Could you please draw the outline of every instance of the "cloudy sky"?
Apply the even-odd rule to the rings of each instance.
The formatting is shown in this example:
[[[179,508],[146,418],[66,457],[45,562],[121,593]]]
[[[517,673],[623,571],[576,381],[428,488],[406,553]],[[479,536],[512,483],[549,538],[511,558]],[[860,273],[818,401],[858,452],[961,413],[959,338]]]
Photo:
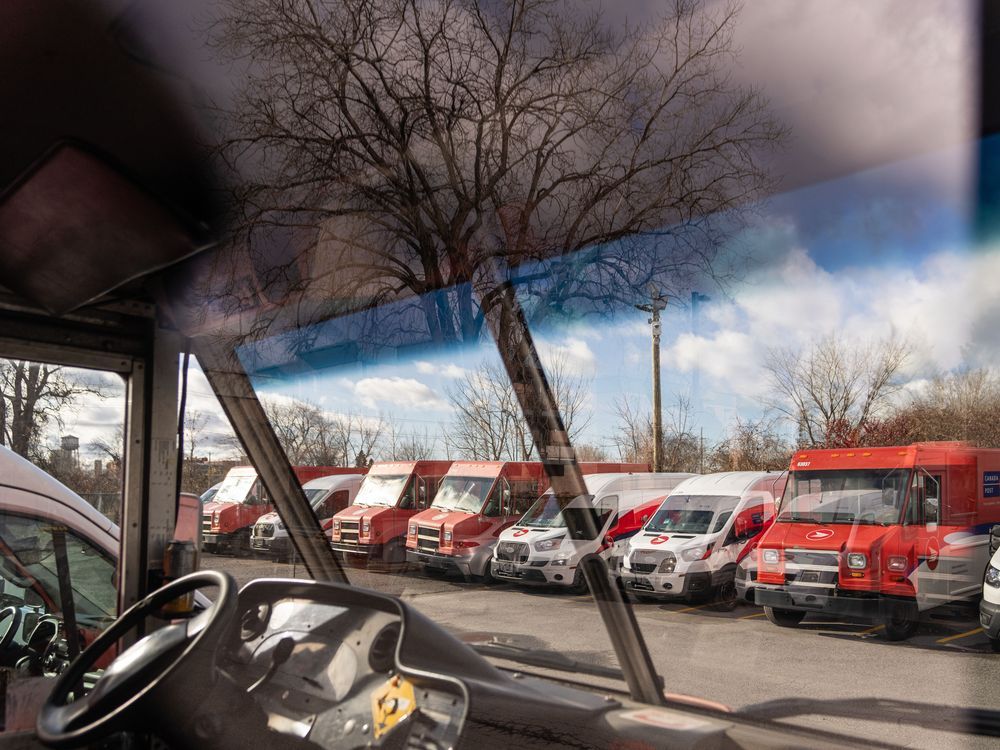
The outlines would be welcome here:
[[[768,346],[803,346],[830,331],[859,344],[894,332],[908,337],[916,347],[905,376],[915,382],[936,372],[992,363],[1000,343],[995,323],[1000,316],[993,280],[1000,271],[1000,251],[973,245],[969,233],[976,152],[975,69],[972,5],[942,0],[855,0],[839,3],[755,0],[745,4],[733,39],[742,52],[734,78],[760,88],[792,133],[787,147],[774,157],[772,168],[783,177],[781,192],[757,208],[753,223],[733,241],[752,262],[728,288],[699,290],[710,295],[695,333],[688,307],[672,300],[664,316],[663,375],[665,406],[680,394],[691,398],[694,428],[703,428],[707,439],[720,438],[735,415],[759,416],[766,382],[760,363]],[[390,417],[405,430],[440,432],[452,418],[446,395],[450,384],[495,354],[488,347],[424,353],[407,360],[338,371],[262,386],[273,393],[308,399],[329,410]],[[624,310],[616,317],[536,332],[544,360],[557,356],[573,371],[592,380],[593,420],[584,441],[607,446],[614,427],[614,400],[625,393],[649,403],[649,330],[643,313]],[[110,401],[84,405],[65,422],[85,443],[115,420]],[[193,408],[209,415],[205,441],[213,446],[226,430],[202,375],[192,372],[189,398]],[[616,3],[612,11],[639,20],[655,12],[657,0]]]

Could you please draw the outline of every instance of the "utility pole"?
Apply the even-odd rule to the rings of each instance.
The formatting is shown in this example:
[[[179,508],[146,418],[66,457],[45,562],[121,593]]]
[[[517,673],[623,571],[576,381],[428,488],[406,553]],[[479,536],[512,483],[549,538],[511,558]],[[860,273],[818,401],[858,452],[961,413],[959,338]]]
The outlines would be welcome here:
[[[659,472],[663,470],[663,441],[660,376],[660,345],[661,331],[660,312],[667,307],[667,297],[660,290],[651,292],[651,305],[636,305],[637,309],[652,314],[647,322],[651,325],[652,343],[652,380],[653,402],[653,472]]]

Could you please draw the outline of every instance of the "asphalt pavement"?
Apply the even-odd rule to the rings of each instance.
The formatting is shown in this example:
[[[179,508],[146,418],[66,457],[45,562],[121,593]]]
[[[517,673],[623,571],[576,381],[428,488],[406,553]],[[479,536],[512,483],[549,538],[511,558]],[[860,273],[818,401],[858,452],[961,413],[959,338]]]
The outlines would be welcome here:
[[[889,642],[873,624],[811,615],[798,628],[780,628],[767,621],[760,608],[742,604],[732,611],[721,611],[711,604],[635,603],[634,611],[659,673],[663,676],[668,691],[715,700],[737,710],[774,700],[811,699],[817,702],[805,710],[827,710],[836,705],[849,717],[858,715],[841,701],[857,701],[860,709],[878,714],[885,700],[1000,709],[1000,654],[993,654],[971,608],[940,609],[924,615],[917,635],[904,642]],[[617,667],[614,652],[596,608],[588,596],[499,584],[488,587],[454,578],[427,577],[415,572],[389,574],[353,569],[347,572],[353,584],[399,596],[460,637],[477,638],[486,635],[523,647],[556,650],[580,661]],[[901,724],[892,719],[886,723],[817,714],[800,715],[789,721],[916,748],[995,748],[998,741]],[[229,571],[241,585],[258,577],[309,577],[302,565],[205,554],[201,566]],[[925,717],[934,713],[930,708],[919,712]]]

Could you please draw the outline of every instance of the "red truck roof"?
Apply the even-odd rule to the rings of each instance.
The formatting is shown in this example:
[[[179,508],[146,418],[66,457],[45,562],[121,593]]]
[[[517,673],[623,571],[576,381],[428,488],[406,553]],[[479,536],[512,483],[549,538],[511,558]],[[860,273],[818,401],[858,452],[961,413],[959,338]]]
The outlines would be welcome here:
[[[375,463],[369,468],[368,473],[374,475],[396,475],[418,473],[416,474],[444,475],[453,462],[448,460],[421,460],[417,461],[380,461]]]
[[[792,455],[790,470],[831,470],[849,468],[885,468],[912,467],[918,465],[944,465],[950,463],[964,463],[973,455],[988,455],[1000,458],[1000,449],[975,448],[966,443],[957,441],[915,443],[908,446],[899,446],[843,449],[810,449],[798,451]]]

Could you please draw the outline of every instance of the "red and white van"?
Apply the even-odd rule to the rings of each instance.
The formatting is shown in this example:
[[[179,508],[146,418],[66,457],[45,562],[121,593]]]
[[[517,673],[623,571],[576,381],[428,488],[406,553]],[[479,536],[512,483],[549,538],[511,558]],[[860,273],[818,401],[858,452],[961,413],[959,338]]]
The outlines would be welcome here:
[[[452,465],[452,461],[423,460],[382,462],[373,464],[351,505],[335,514],[327,527],[333,549],[344,556],[346,561],[353,563],[398,565],[405,562],[407,523],[414,515],[428,507],[436,494],[440,481]]]
[[[707,598],[715,594],[721,604],[734,605],[736,600],[735,579],[737,565],[756,545],[765,529],[773,522],[776,502],[781,496],[787,476],[786,472],[723,472],[694,477],[678,485],[655,511],[639,533],[630,539],[622,559],[620,575],[624,587],[641,599],[666,597]]]
[[[607,559],[612,570],[617,569],[617,560],[628,538],[635,534],[655,511],[663,497],[684,480],[695,475],[687,473],[588,473],[584,478],[588,495],[560,499],[550,489],[538,499],[516,524],[502,532],[497,543],[491,567],[493,577],[525,584],[545,584],[583,589],[585,584],[578,566],[583,557],[590,554],[600,554]],[[567,531],[567,517],[571,514],[590,514],[598,533],[589,538],[573,538]]]
[[[809,611],[863,617],[883,624],[886,637],[898,641],[915,631],[920,611],[950,602],[979,598],[989,555],[989,529],[1000,520],[1000,449],[981,449],[957,442],[931,442],[899,447],[798,451],[792,458],[788,483],[775,524],[764,534],[758,547],[756,599],[772,622],[782,626],[796,626]]]

